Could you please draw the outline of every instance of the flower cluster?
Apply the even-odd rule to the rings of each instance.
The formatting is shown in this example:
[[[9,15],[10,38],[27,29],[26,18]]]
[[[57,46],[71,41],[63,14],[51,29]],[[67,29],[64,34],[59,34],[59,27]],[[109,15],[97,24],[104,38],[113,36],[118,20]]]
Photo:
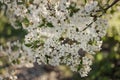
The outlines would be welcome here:
[[[95,51],[100,51],[102,42],[101,38],[105,35],[107,27],[107,22],[104,20],[100,18],[96,18],[98,7],[97,8],[98,3],[95,1],[88,4],[87,3],[85,7],[81,7],[71,0],[57,0],[57,1],[53,3],[52,0],[16,0],[12,1],[10,0],[4,1],[4,0],[0,2],[5,4],[3,5],[7,8],[5,13],[9,20],[12,25],[16,28],[22,27],[27,30],[28,30],[28,34],[25,37],[25,42],[24,44],[33,52],[26,56],[31,56],[28,58],[36,59],[39,64],[49,64],[55,66],[61,65],[65,65],[69,66],[72,71],[78,71],[82,77],[87,76],[88,72],[91,70],[90,66],[92,63],[93,58],[92,55],[95,54]]]

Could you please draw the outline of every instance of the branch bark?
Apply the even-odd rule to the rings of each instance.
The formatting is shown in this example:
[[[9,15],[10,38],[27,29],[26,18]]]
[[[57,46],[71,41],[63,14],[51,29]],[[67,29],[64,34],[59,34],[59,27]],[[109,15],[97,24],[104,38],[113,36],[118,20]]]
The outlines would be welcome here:
[[[113,6],[118,2],[120,1],[120,0],[115,0],[111,3],[113,4],[108,5],[104,10],[106,11]]]

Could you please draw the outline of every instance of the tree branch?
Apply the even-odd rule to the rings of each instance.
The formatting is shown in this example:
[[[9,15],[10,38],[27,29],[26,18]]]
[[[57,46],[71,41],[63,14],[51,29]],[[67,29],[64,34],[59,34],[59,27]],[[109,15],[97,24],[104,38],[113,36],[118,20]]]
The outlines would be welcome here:
[[[93,24],[93,22],[95,22],[97,19],[97,17],[101,17],[103,14],[107,12],[107,10],[114,6],[116,3],[120,1],[120,0],[114,0],[112,3],[105,8],[101,10],[97,10],[96,12],[102,12],[102,14],[98,16],[95,15],[91,17],[94,17],[96,19],[94,21],[89,24],[88,23],[87,27],[86,27],[81,31],[84,31]]]
[[[120,0],[114,0],[112,4],[107,6],[104,10],[106,11],[113,6],[119,1],[120,1]]]

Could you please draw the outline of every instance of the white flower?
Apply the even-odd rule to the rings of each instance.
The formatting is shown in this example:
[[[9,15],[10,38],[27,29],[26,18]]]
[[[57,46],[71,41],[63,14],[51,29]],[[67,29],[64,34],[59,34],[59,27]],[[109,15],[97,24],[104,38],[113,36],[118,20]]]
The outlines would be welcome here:
[[[92,64],[92,60],[88,57],[87,58],[86,53],[90,54],[90,55],[101,49],[100,47],[101,47],[102,42],[101,38],[105,35],[107,27],[106,21],[100,18],[98,18],[94,23],[93,16],[92,18],[90,14],[97,14],[96,12],[98,3],[95,1],[86,5],[85,7],[80,7],[73,5],[72,1],[68,0],[59,0],[55,3],[50,3],[55,0],[34,0],[33,3],[27,4],[22,4],[18,5],[16,1],[16,0],[13,1],[8,4],[8,1],[5,1],[5,3],[8,7],[7,12],[7,16],[11,23],[14,27],[18,27],[17,22],[21,23],[23,28],[27,30],[29,32],[28,33],[25,37],[24,41],[27,48],[23,47],[27,50],[24,50],[26,55],[22,59],[23,61],[26,57],[29,61],[35,62],[33,61],[37,61],[40,65],[41,63],[50,64],[56,66],[61,64],[65,64],[68,66],[70,66],[71,70],[76,71],[80,71],[79,72],[82,77],[87,76],[88,72],[91,70],[90,65]],[[78,70],[81,64],[82,68]],[[79,52],[80,49],[84,51]],[[11,52],[10,48],[8,52]],[[40,59],[36,60],[36,57]],[[26,53],[28,52],[29,54]]]

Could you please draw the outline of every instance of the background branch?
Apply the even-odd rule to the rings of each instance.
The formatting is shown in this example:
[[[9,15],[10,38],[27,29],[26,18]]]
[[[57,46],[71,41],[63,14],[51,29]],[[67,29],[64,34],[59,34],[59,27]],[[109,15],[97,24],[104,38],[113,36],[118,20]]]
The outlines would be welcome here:
[[[97,10],[97,12],[102,12],[102,14],[98,16],[96,15],[92,15],[93,18],[94,16],[94,21],[89,24],[88,23],[87,27],[86,27],[81,31],[85,31],[89,26],[90,28],[93,23],[94,22],[97,20],[97,17],[101,17],[103,14],[107,12],[107,10],[114,6],[116,3],[120,1],[120,0],[114,0],[112,3],[105,8],[100,9],[102,10]]]

